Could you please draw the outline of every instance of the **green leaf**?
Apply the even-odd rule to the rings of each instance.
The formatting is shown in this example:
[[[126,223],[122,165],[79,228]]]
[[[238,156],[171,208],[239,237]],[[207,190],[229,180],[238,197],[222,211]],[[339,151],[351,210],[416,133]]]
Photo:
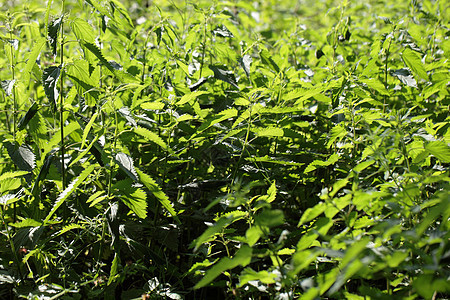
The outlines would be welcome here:
[[[84,183],[84,181],[88,175],[90,175],[94,169],[94,165],[91,165],[81,172],[79,176],[72,181],[67,187],[58,197],[50,212],[47,216],[44,221],[44,223],[47,223],[56,211],[66,200],[75,190],[80,184]]]
[[[275,283],[275,280],[277,276],[277,274],[273,273],[269,273],[269,272],[265,270],[257,272],[250,268],[246,268],[241,274],[239,277],[239,285],[237,286],[241,287],[246,284],[250,281],[259,281],[263,283],[264,284],[271,284]]]
[[[36,40],[32,49],[27,58],[27,61],[22,73],[23,79],[22,79],[25,84],[28,84],[30,79],[31,73],[33,68],[36,64],[36,60],[37,60],[46,42],[45,38],[39,38],[37,41]]]
[[[273,227],[281,225],[284,223],[284,216],[283,211],[277,209],[271,210],[273,209],[268,209],[263,211],[255,217],[255,224],[259,226]]]
[[[139,126],[134,128],[133,127],[133,131],[146,139],[158,145],[165,150],[167,150],[169,149],[167,145],[158,135],[153,132],[152,132],[145,128]]]
[[[208,94],[210,93],[206,91],[196,91],[184,95],[184,96],[175,104],[179,106],[189,102],[195,99],[201,95]]]
[[[214,78],[221,80],[228,83],[234,87],[234,88],[239,89],[239,88],[236,82],[233,72],[231,71],[226,70],[224,66],[218,66],[210,65],[209,67],[214,73]]]
[[[14,87],[16,80],[5,80],[1,81],[1,86],[7,96],[10,97],[12,96]]]
[[[60,17],[54,20],[49,24],[48,29],[48,39],[51,46],[53,55],[56,55],[57,51],[57,41],[59,30],[61,27],[63,19],[63,16],[60,16]]]
[[[87,42],[94,43],[96,38],[95,31],[89,23],[88,23],[84,20],[80,18],[75,18],[71,23],[72,30],[79,41],[80,40]]]
[[[34,227],[38,227],[42,225],[42,222],[40,222],[36,220],[29,218],[27,218],[17,223],[10,223],[9,225],[14,227],[17,228]]]
[[[123,180],[118,182],[113,185],[114,194],[120,198],[124,204],[130,208],[138,217],[144,219],[147,215],[147,208],[146,193],[141,189],[135,186],[131,180],[127,179],[128,180]]]
[[[332,154],[326,161],[316,160],[315,160],[309,164],[305,170],[305,173],[308,173],[318,168],[316,167],[324,167],[329,166],[337,162],[339,158],[337,154]]]
[[[78,229],[84,229],[84,227],[82,225],[73,223],[71,224],[65,225],[57,234],[57,235],[61,235],[71,230]]]
[[[401,55],[403,60],[408,67],[412,70],[414,74],[425,80],[429,81],[429,79],[424,66],[422,62],[418,53],[414,51],[409,48],[406,48]]]
[[[57,101],[59,94],[58,90],[57,89],[57,85],[60,75],[62,67],[62,65],[58,66],[52,66],[45,69],[44,68],[42,80],[44,91],[46,95],[50,102],[52,108],[55,113],[57,109]]]
[[[370,88],[378,92],[382,95],[390,96],[388,95],[390,95],[389,91],[387,91],[385,86],[384,86],[382,82],[377,79],[373,78],[367,79],[359,78],[360,81],[364,83]]]
[[[20,170],[27,171],[32,171],[36,165],[35,160],[35,156],[32,150],[28,145],[24,144],[20,146],[13,144],[9,142],[4,142],[8,153],[14,163]]]
[[[137,182],[139,181],[137,174],[137,173],[134,167],[132,158],[128,155],[124,153],[120,152],[116,154],[115,159],[120,168],[134,181]]]
[[[298,224],[298,226],[300,226],[310,221],[315,218],[321,214],[326,210],[327,206],[324,202],[319,202],[319,203],[314,206],[314,207],[306,209],[301,218]]]
[[[108,281],[108,285],[110,285],[116,279],[118,272],[119,268],[120,260],[119,254],[116,252],[111,266],[110,273]]]
[[[278,73],[280,72],[280,68],[279,67],[272,58],[272,57],[268,51],[264,49],[260,52],[261,61],[262,59],[263,64],[267,65],[270,69],[276,73]]]
[[[439,141],[432,141],[428,143],[427,143],[424,148],[430,153],[440,160],[445,163],[449,163],[450,161],[450,148],[445,142]]]
[[[90,207],[94,206],[99,203],[105,199],[109,198],[107,197],[109,196],[105,195],[105,191],[101,190],[102,191],[98,191],[89,197],[87,201],[86,199],[86,203],[90,203],[89,206]]]
[[[210,283],[223,272],[227,270],[230,270],[240,265],[240,266],[244,267],[248,265],[251,261],[252,255],[252,248],[246,245],[242,245],[236,254],[233,258],[224,257],[210,269],[206,273],[202,280],[195,285],[194,289],[198,289],[204,287]]]
[[[260,238],[260,237],[264,235],[264,234],[260,226],[253,226],[249,228],[248,228],[245,235],[248,245],[252,247]]]
[[[172,204],[167,196],[160,188],[157,184],[151,177],[140,170],[136,168],[137,169],[135,169],[139,177],[140,181],[159,201],[163,206],[172,216],[180,225],[181,223],[174,209]]]
[[[37,102],[34,102],[32,106],[31,106],[23,117],[22,117],[17,126],[18,126],[18,130],[23,130],[38,111],[38,106]]]
[[[31,192],[35,199],[39,199],[40,188],[40,183],[45,179],[48,173],[51,164],[57,151],[55,148],[54,150],[50,151],[46,156],[43,164],[36,179],[35,180]]]
[[[16,171],[12,172],[6,172],[0,175],[0,181],[11,178],[15,178],[21,176],[29,174],[29,172],[27,171]]]
[[[258,136],[263,137],[267,137],[265,136],[272,137],[280,137],[284,136],[284,131],[282,128],[274,127],[268,127],[264,128],[253,128],[252,131],[254,131]]]
[[[98,112],[95,112],[86,126],[83,131],[82,142],[80,149],[83,149],[87,140],[87,137],[92,126],[96,119],[98,115]]]

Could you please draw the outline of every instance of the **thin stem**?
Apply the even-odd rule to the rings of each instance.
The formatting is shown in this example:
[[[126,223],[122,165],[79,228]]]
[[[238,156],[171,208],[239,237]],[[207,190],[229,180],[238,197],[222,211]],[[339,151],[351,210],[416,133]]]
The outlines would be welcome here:
[[[64,103],[63,98],[64,98],[63,94],[64,74],[63,70],[61,70],[60,79],[60,128],[61,146],[60,151],[61,149],[61,163],[62,183],[62,187],[64,191],[66,187],[65,169],[64,160],[65,155],[64,134],[64,123],[63,114],[64,110],[63,105]],[[60,55],[60,60],[61,68],[63,68],[64,58],[64,41],[63,18],[61,21],[61,32]],[[63,14],[64,12],[64,0],[63,2]]]
[[[8,242],[10,243],[11,250],[13,253],[14,260],[17,265],[19,274],[21,279],[23,280],[23,276],[21,268],[20,261],[17,255],[17,252],[14,245],[12,237],[7,224],[5,221],[4,216],[4,208],[3,206],[0,208],[1,212],[0,214],[2,223],[4,225],[7,235]]]

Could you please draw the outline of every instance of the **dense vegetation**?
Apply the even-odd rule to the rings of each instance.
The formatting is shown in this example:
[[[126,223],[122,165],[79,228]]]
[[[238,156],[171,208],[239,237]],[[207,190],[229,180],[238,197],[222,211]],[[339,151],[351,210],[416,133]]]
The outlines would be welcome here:
[[[450,201],[449,168],[450,161],[449,84],[450,53],[449,6],[448,1],[290,1],[286,0],[228,1],[123,1],[116,0],[8,1],[0,3],[1,84],[0,113],[0,299],[60,299],[436,299],[449,297],[450,260],[449,233]]]

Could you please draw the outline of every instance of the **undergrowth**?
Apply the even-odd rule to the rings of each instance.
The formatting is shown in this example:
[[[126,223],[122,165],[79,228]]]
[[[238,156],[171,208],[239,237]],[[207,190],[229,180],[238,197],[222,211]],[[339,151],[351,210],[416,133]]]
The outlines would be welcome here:
[[[4,1],[0,6],[1,69],[0,128],[0,298],[5,299],[434,299],[449,297],[450,138],[449,119],[449,4],[444,1],[252,1],[187,1],[49,0],[45,6],[39,1]]]

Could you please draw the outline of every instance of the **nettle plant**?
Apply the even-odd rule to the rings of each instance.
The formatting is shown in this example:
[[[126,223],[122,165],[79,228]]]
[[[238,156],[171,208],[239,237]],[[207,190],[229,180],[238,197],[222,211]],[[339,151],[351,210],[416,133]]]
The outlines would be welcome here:
[[[0,291],[1,297],[49,298],[203,298],[352,299],[433,298],[448,295],[449,181],[448,69],[449,47],[446,8],[443,2],[330,3],[313,1],[300,5],[279,1],[191,3],[175,2],[69,0],[60,2],[33,3],[18,7],[2,6],[1,25],[2,67],[0,197],[1,210]]]

